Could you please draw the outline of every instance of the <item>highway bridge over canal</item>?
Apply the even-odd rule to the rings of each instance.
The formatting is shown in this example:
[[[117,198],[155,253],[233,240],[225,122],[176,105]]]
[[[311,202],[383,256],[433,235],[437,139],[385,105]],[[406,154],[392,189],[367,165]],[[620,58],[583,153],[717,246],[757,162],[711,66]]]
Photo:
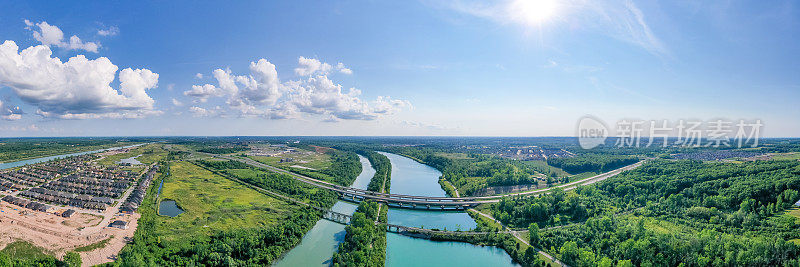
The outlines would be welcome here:
[[[503,233],[507,233],[526,232],[524,231],[509,231],[487,232],[465,231],[451,231],[435,229],[427,229],[390,224],[385,224],[386,231],[389,232],[421,238],[430,238],[432,234],[467,235],[479,235]],[[341,213],[317,207],[314,208],[323,212],[323,218],[330,221],[345,225],[350,224],[352,217],[351,215]]]
[[[392,207],[415,209],[448,210],[463,210],[471,208],[481,204],[490,203],[497,203],[504,197],[545,194],[550,190],[556,188],[561,188],[565,190],[571,190],[582,185],[586,185],[598,182],[614,176],[626,170],[629,170],[640,166],[645,160],[627,166],[585,179],[548,188],[495,196],[471,197],[435,197],[382,193],[338,185],[295,173],[269,165],[261,163],[251,159],[206,153],[199,153],[201,154],[213,157],[239,161],[255,167],[267,169],[271,171],[288,175],[298,181],[317,187],[334,191],[340,194],[340,198],[350,201],[356,202],[360,202],[364,200],[371,200],[382,203]]]

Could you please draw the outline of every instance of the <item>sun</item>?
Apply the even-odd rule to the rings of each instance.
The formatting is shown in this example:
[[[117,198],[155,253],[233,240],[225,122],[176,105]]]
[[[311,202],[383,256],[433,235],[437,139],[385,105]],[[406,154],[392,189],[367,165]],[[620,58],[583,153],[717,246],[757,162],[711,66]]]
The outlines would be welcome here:
[[[558,10],[558,0],[513,0],[509,7],[509,12],[513,19],[525,24],[538,26],[552,18]]]

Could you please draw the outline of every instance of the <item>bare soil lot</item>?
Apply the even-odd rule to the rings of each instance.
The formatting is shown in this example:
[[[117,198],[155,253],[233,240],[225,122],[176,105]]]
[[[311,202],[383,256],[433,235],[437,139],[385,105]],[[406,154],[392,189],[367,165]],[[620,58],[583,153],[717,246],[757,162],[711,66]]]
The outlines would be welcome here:
[[[0,249],[15,241],[22,240],[42,248],[46,248],[45,252],[60,258],[68,251],[88,246],[109,239],[104,245],[80,253],[84,266],[90,266],[113,261],[119,252],[133,235],[136,228],[139,214],[121,215],[105,214],[106,218],[93,214],[77,213],[71,218],[63,218],[52,214],[28,210],[3,202],[0,206]],[[122,220],[128,222],[128,229],[122,229],[107,227],[107,221]]]

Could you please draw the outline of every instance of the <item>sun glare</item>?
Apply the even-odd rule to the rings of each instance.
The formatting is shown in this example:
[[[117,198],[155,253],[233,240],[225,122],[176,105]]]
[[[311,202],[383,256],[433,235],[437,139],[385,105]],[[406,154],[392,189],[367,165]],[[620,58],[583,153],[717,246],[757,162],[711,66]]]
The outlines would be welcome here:
[[[509,7],[509,11],[513,18],[518,21],[530,25],[540,25],[554,16],[558,8],[557,0],[514,0]]]

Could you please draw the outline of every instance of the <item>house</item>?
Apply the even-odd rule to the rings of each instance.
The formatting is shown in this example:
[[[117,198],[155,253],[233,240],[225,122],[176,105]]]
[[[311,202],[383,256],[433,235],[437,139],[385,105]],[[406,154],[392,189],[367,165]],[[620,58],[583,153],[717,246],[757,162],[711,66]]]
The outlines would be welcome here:
[[[97,202],[107,204],[112,204],[113,202],[114,201],[110,198],[106,197],[93,197],[92,200],[93,202]]]
[[[796,206],[800,206],[800,200],[797,200],[799,201],[794,204]]]
[[[113,222],[108,226],[111,227],[122,229],[127,229],[127,222],[119,220],[117,220]]]
[[[130,202],[125,202],[127,203],[123,204],[119,211],[122,213],[130,214],[135,212],[138,208],[139,207],[135,204]]]
[[[75,212],[75,210],[71,209],[69,209],[65,211],[60,215],[65,218],[70,218]]]

